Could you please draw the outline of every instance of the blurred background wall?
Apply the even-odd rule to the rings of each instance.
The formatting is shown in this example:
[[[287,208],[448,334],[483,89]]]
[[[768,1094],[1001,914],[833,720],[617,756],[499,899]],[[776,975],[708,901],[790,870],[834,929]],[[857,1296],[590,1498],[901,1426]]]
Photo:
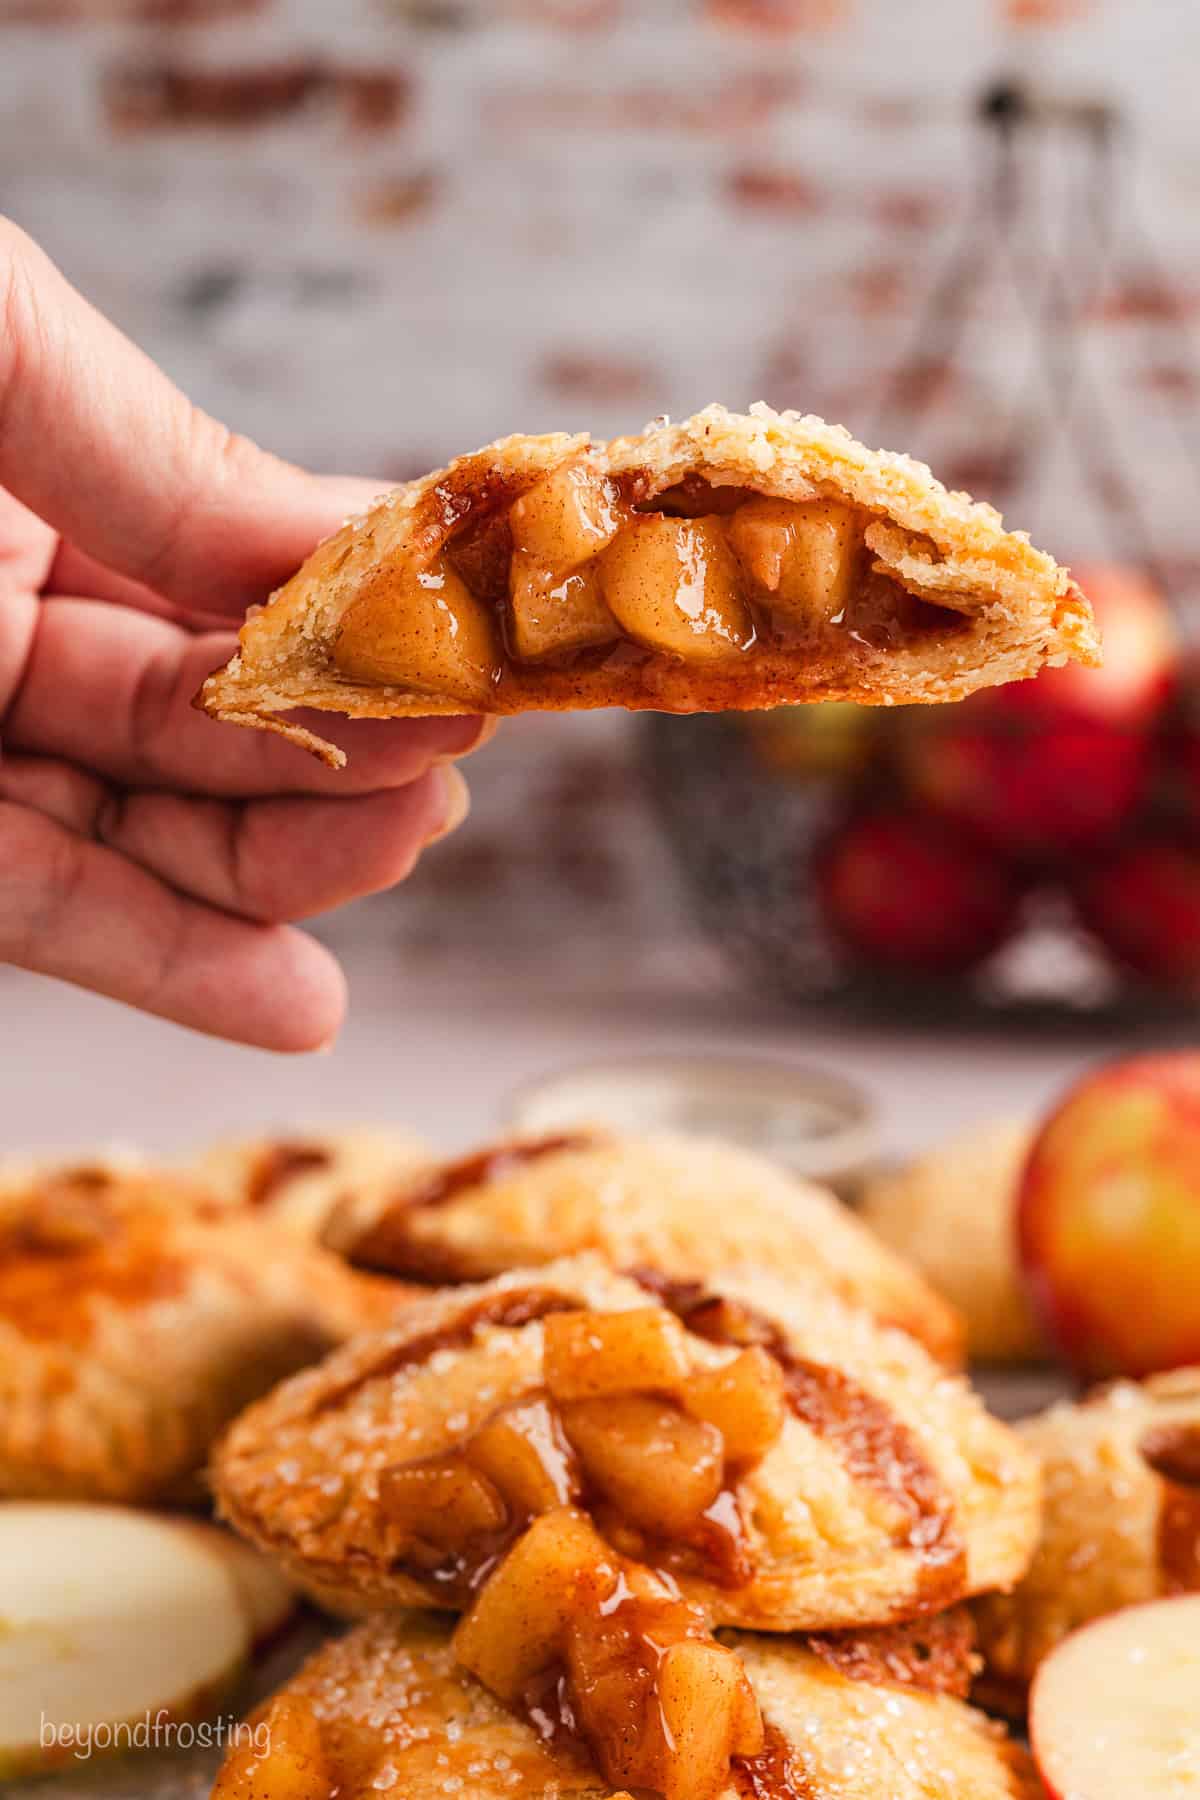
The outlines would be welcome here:
[[[1200,296],[1200,142],[1194,128],[1200,9],[1186,0],[477,0],[0,0],[0,205],[36,234],[78,282],[210,409],[283,452],[311,463],[403,476],[507,430],[586,425],[605,434],[718,398],[821,410],[869,436],[880,420],[885,383],[908,354],[929,292],[958,260],[971,275],[970,327],[958,345],[923,345],[923,406],[954,421],[908,426],[920,449],[954,455],[986,490],[982,453],[1014,405],[1035,413],[1037,265],[1050,250],[1084,274],[1104,238],[1109,281],[1080,322],[1091,382],[1169,530],[1178,493],[1163,406],[1193,392],[1175,327],[1191,322]],[[970,115],[986,85],[1016,75],[1058,96],[1112,103],[1126,127],[1103,182],[1100,218],[1077,191],[1067,132],[1029,180],[1045,218],[1026,218],[1013,253],[981,227],[981,146]],[[1037,479],[1054,487],[1050,539],[1061,552],[1092,550],[1105,522],[1064,457]]]

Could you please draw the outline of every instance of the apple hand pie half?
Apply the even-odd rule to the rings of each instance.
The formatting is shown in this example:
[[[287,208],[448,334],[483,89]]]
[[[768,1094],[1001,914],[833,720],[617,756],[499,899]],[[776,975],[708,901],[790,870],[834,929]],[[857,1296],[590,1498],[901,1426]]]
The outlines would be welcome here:
[[[877,1240],[828,1190],[795,1177],[763,1156],[719,1140],[666,1134],[628,1138],[581,1131],[567,1135],[509,1140],[419,1173],[409,1182],[396,1183],[390,1202],[357,1237],[340,1234],[337,1246],[360,1265],[420,1280],[451,1282],[479,1279],[595,1249],[618,1269],[652,1268],[674,1278],[707,1278],[736,1267],[762,1266],[783,1277],[826,1280],[836,1293],[920,1338],[937,1358],[954,1364],[962,1358],[963,1330],[960,1317],[911,1266]]]
[[[177,1173],[98,1165],[40,1172],[0,1192],[0,1498],[76,1498],[142,1502],[193,1497],[213,1440],[240,1408],[360,1329],[390,1321],[407,1290],[400,1284],[356,1274],[329,1253],[257,1218],[230,1215]]]
[[[1014,1584],[1027,1565],[1038,1529],[1038,1476],[1033,1456],[911,1337],[882,1326],[817,1283],[782,1282],[760,1273],[728,1276],[714,1293],[699,1283],[639,1285],[591,1254],[414,1301],[393,1328],[364,1337],[277,1389],[236,1421],[215,1453],[212,1478],[224,1516],[299,1579],[352,1609],[412,1604],[467,1609],[501,1557],[507,1571],[548,1514],[586,1517],[615,1552],[660,1570],[710,1622],[776,1630],[878,1625],[939,1610],[970,1594]]]
[[[679,425],[658,420],[638,435],[595,444],[585,435],[512,436],[399,489],[329,539],[243,628],[239,655],[206,682],[197,703],[217,718],[279,732],[338,766],[343,752],[283,715],[299,706],[365,717],[621,707],[689,713],[832,699],[884,704],[951,700],[1070,659],[1099,660],[1091,609],[1069,575],[988,507],[947,491],[924,466],[903,456],[867,450],[840,427],[759,405],[743,416],[714,405]]]
[[[1197,1367],[1152,1377],[1141,1383],[1118,1381],[1076,1404],[1061,1404],[1015,1427],[1044,1466],[1044,1513],[1041,1542],[1027,1575],[1011,1594],[986,1596],[976,1609],[981,1645],[987,1667],[981,1690],[988,1703],[1016,1717],[1024,1710],[1027,1688],[1040,1662],[1075,1628],[1124,1606],[1172,1594],[1200,1591],[1200,1371]]]
[[[605,1716],[615,1666],[627,1654],[622,1615],[637,1605],[630,1597],[611,1613],[605,1639],[573,1653],[574,1676],[549,1668],[506,1704],[458,1667],[447,1624],[427,1615],[379,1617],[325,1647],[249,1721],[253,1736],[231,1748],[214,1788],[214,1800],[372,1800],[381,1794],[420,1800],[630,1800],[629,1785],[678,1800],[1035,1800],[1040,1793],[1027,1753],[980,1713],[924,1677],[937,1660],[922,1643],[905,1659],[847,1661],[818,1642],[732,1635],[707,1658],[668,1650],[660,1661],[667,1680],[636,1682],[628,1711]],[[673,1727],[667,1767],[647,1768],[666,1725]],[[593,1708],[590,1726],[570,1709],[577,1687],[586,1687]],[[661,1779],[631,1783],[603,1771],[621,1763]],[[741,1733],[749,1751],[728,1751]],[[728,1702],[734,1686],[744,1718]]]

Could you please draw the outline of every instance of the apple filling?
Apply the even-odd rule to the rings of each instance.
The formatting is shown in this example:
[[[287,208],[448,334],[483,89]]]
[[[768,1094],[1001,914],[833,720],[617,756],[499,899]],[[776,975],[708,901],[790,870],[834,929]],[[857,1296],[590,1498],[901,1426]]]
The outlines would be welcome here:
[[[669,1567],[699,1569],[733,1586],[748,1580],[752,1571],[734,1487],[741,1474],[768,1451],[782,1430],[786,1409],[783,1374],[775,1358],[755,1345],[716,1367],[691,1370],[685,1331],[670,1311],[649,1308],[617,1313],[558,1311],[543,1318],[545,1391],[502,1406],[454,1451],[381,1470],[378,1493],[386,1552],[392,1564],[437,1587],[449,1604],[468,1605],[531,1521],[569,1505],[587,1506],[605,1535],[622,1553]]]
[[[576,1739],[586,1744],[604,1776],[615,1787],[648,1790],[671,1800],[713,1800],[727,1788],[733,1758],[759,1756],[764,1746],[764,1728],[753,1691],[738,1656],[713,1640],[698,1609],[682,1601],[670,1580],[615,1555],[581,1511],[565,1508],[542,1515],[509,1554],[457,1628],[453,1644],[458,1661],[512,1709],[521,1711],[546,1742]]]
[[[637,499],[633,477],[622,486],[601,473],[584,457],[553,470],[506,507],[467,521],[425,562],[411,561],[388,593],[365,592],[346,610],[334,647],[333,663],[348,679],[452,697],[482,707],[510,664],[568,666],[584,655],[602,663],[618,646],[695,665],[735,665],[759,646],[784,645],[842,628],[860,643],[887,644],[922,626],[961,624],[961,615],[918,599],[870,566],[864,511],[832,498],[783,499],[690,477],[653,500]]]

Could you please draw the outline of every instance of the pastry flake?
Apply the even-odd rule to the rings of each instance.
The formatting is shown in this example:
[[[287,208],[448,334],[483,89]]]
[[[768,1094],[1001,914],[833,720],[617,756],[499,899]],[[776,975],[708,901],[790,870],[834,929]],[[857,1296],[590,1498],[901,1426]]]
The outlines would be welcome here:
[[[105,1499],[140,1502],[191,1496],[214,1437],[244,1405],[358,1330],[390,1321],[407,1290],[401,1284],[358,1276],[333,1256],[260,1219],[231,1216],[199,1186],[174,1172],[100,1163],[36,1173],[0,1191],[0,1497]]]
[[[339,1240],[346,1254],[360,1265],[418,1280],[473,1281],[587,1250],[596,1250],[618,1269],[651,1268],[676,1279],[703,1278],[734,1268],[760,1266],[807,1282],[819,1276],[839,1295],[919,1338],[938,1359],[954,1364],[962,1358],[963,1328],[959,1314],[909,1265],[874,1236],[826,1189],[798,1178],[765,1157],[715,1139],[667,1134],[638,1137],[579,1131],[553,1137],[514,1139],[426,1169],[394,1187],[391,1198],[360,1235]]]
[[[249,1409],[227,1433],[212,1466],[219,1504],[229,1521],[303,1582],[356,1608],[414,1604],[470,1609],[481,1578],[536,1524],[572,1508],[589,1519],[614,1552],[665,1573],[710,1622],[767,1629],[819,1629],[882,1624],[940,1610],[968,1594],[1014,1583],[1026,1565],[1037,1531],[1038,1491],[1034,1458],[914,1341],[814,1285],[749,1274],[727,1277],[716,1294],[696,1283],[656,1292],[615,1274],[596,1256],[583,1256],[412,1303],[396,1328],[362,1338]]]
[[[442,1800],[449,1792],[484,1800],[629,1800],[629,1794],[601,1772],[596,1752],[579,1729],[565,1720],[556,1696],[550,1712],[533,1695],[507,1705],[457,1666],[447,1624],[427,1616],[378,1617],[321,1650],[250,1722],[267,1726],[265,1754],[250,1742],[231,1748],[214,1789],[214,1800],[335,1800],[374,1800],[377,1793],[413,1800]],[[682,1800],[1035,1800],[1039,1791],[1027,1753],[961,1699],[861,1670],[858,1674],[835,1667],[810,1643],[727,1633],[722,1649],[745,1681],[762,1723],[763,1745],[755,1756],[734,1757],[717,1791],[692,1784],[678,1791]],[[657,1701],[643,1698],[634,1718],[634,1743],[654,1731]]]
[[[586,435],[511,436],[397,490],[328,540],[242,629],[239,654],[206,682],[196,702],[214,717],[280,733],[338,767],[344,753],[286,714],[303,706],[362,718],[622,707],[687,713],[836,699],[871,704],[947,701],[1069,660],[1099,661],[1098,641],[1090,607],[1068,573],[986,506],[946,490],[924,466],[902,455],[867,450],[839,426],[758,405],[743,416],[714,405],[679,425],[659,420],[637,435],[595,444]]]

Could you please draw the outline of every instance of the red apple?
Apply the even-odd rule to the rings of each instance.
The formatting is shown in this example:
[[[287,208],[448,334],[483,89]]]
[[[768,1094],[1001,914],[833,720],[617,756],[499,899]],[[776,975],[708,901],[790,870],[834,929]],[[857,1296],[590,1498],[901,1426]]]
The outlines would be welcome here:
[[[1183,1595],[1125,1608],[1072,1633],[1041,1665],[1033,1685],[1030,1707],[1030,1737],[1039,1772],[1052,1800],[1181,1800],[1200,1786],[1200,1595]]]
[[[1096,610],[1104,640],[1105,662],[1097,671],[1072,665],[975,696],[971,700],[915,720],[901,756],[909,790],[917,801],[1006,851],[1036,859],[1059,859],[1108,844],[1135,812],[1147,788],[1152,764],[1152,728],[1171,692],[1177,646],[1171,614],[1155,588],[1134,572],[1105,567],[1076,571]]]
[[[1072,896],[1079,917],[1118,962],[1139,975],[1181,994],[1200,993],[1200,850],[1168,840],[1156,839],[1130,844],[1080,873],[1072,882]]]
[[[1045,1333],[1077,1371],[1086,1377],[1137,1376],[1200,1361],[1200,1050],[1137,1056],[1098,1069],[1073,1088],[1041,1127],[1024,1170],[1017,1208],[1018,1248],[1028,1290]]]
[[[990,853],[956,841],[937,825],[910,815],[877,813],[851,820],[827,846],[818,863],[818,892],[832,934],[866,962],[901,973],[947,975],[969,969],[1004,941],[1016,924],[1020,895],[1010,871]]]
[[[1162,753],[1164,788],[1174,814],[1193,841],[1200,841],[1200,654],[1193,652],[1182,665],[1179,675],[1176,708],[1163,736]]]

